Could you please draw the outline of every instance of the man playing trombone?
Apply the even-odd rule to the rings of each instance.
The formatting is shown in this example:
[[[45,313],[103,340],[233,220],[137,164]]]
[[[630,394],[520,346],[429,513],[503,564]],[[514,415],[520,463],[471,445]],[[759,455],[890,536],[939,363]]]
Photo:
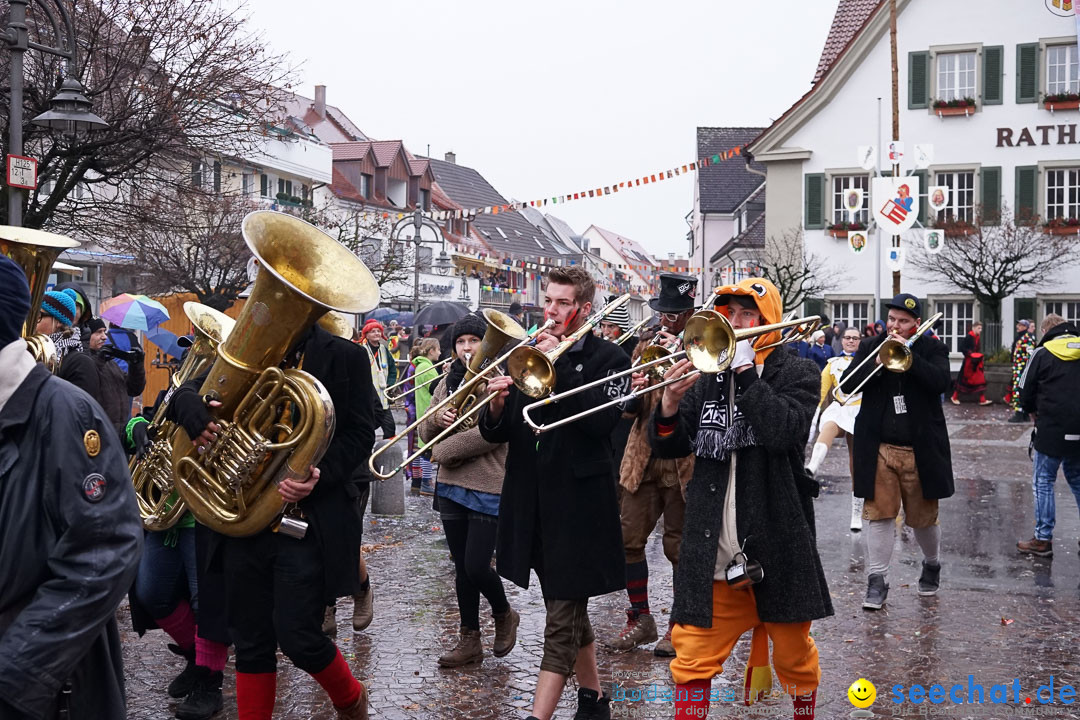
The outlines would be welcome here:
[[[889,587],[887,581],[895,537],[895,520],[902,504],[906,523],[912,528],[924,556],[917,590],[921,596],[936,595],[940,578],[938,500],[952,496],[954,489],[950,446],[940,398],[949,385],[950,373],[947,347],[921,325],[921,304],[917,297],[901,292],[888,304],[887,336],[864,338],[854,359],[842,378],[839,387],[850,394],[863,382],[861,409],[855,421],[853,483],[855,496],[865,498],[863,517],[868,523],[868,590],[862,608],[875,611],[884,605]],[[892,371],[881,372],[882,353],[904,346],[909,359]]]
[[[536,436],[523,420],[522,408],[530,402],[507,375],[488,380],[488,391],[496,394],[480,418],[481,435],[491,443],[508,443],[506,473],[501,496],[497,545],[498,574],[522,587],[528,587],[530,569],[537,570],[547,611],[544,647],[533,707],[533,717],[547,720],[553,715],[567,677],[576,672],[580,687],[578,718],[608,718],[610,697],[602,693],[596,664],[595,641],[587,611],[588,598],[625,588],[625,567],[613,476],[611,433],[622,412],[615,405],[591,417],[590,421]],[[548,271],[544,305],[545,318],[556,323],[536,338],[536,349],[550,354],[564,338],[585,327],[595,294],[595,283],[581,266],[558,267]],[[588,333],[554,362],[556,391],[565,390],[628,368],[630,360],[618,346]],[[546,419],[567,416],[625,393],[629,383],[626,375],[582,393],[564,404],[544,408]]]

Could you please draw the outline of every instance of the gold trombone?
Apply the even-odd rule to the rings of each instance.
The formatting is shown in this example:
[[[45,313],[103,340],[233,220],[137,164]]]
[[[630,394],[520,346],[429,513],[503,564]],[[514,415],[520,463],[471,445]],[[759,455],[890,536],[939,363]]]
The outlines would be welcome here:
[[[550,320],[529,335],[509,316],[498,311],[488,309],[483,312],[488,327],[479,350],[470,360],[466,378],[455,392],[449,394],[440,402],[431,406],[426,413],[398,433],[370,456],[368,463],[372,475],[382,480],[388,480],[429,448],[468,423],[491,401],[495,394],[491,393],[481,400],[477,399],[482,384],[486,385],[486,377],[511,355],[513,350],[492,359],[509,340],[520,339],[522,344],[532,342],[536,336],[550,328],[554,323]],[[458,410],[459,415],[453,423],[419,449],[388,470],[377,464],[377,459],[388,449],[429,418],[451,404]]]
[[[908,340],[902,341],[890,336],[881,343],[876,353],[870,354],[845,378],[841,380],[833,391],[833,397],[840,405],[846,405],[849,400],[856,396],[875,374],[883,368],[896,373],[908,372],[913,361],[911,346],[943,317],[943,313],[939,312],[919,326]],[[848,394],[841,390],[844,381],[855,377],[867,363],[871,362],[875,358],[880,359],[880,364],[868,373],[866,377]]]
[[[796,329],[779,341],[756,349],[761,350],[802,340],[820,326],[820,318],[816,316],[788,320],[778,323],[736,330],[724,314],[706,307],[689,318],[683,332],[683,350],[662,355],[618,373],[598,379],[562,393],[551,395],[523,409],[525,422],[538,434],[555,429],[634,398],[701,374],[714,374],[727,370],[734,358],[734,350],[739,341],[758,337],[789,328]],[[684,357],[689,358],[695,368],[693,372],[634,391],[589,409],[547,424],[537,423],[529,414],[542,407],[557,403],[566,398],[631,373],[643,372],[662,364],[673,364]]]
[[[627,342],[632,337],[636,337],[640,330],[646,326],[652,318],[651,314],[649,314],[632,328],[614,341],[616,345],[621,346]]]
[[[416,385],[412,388],[393,395],[392,396],[391,391],[415,379],[415,375],[397,382],[386,388],[385,394],[388,402],[393,403],[418,390],[432,383],[436,382],[443,377],[441,369],[435,377]],[[434,364],[423,372],[427,373],[432,370],[436,370],[452,362],[456,358],[452,356],[444,360]]]

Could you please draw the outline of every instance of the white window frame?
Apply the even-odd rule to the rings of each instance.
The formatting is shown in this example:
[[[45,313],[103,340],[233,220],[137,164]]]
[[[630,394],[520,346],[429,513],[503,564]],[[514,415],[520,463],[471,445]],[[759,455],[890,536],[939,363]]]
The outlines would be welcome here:
[[[1047,95],[1049,71],[1048,67],[1049,49],[1054,46],[1073,45],[1077,43],[1077,35],[1062,36],[1043,38],[1039,38],[1039,53],[1037,65],[1037,87],[1041,95],[1039,100]]]
[[[1051,44],[1047,45],[1044,52],[1045,62],[1044,84],[1043,89],[1046,96],[1065,93],[1080,93],[1080,55],[1075,39],[1073,43]],[[1055,88],[1050,85],[1054,82],[1052,68],[1056,66],[1065,76],[1065,80],[1057,78]],[[1052,64],[1052,56],[1064,51],[1064,62],[1057,62]]]
[[[865,317],[856,322],[854,326],[859,332],[861,336],[866,326],[871,323],[873,312],[874,298],[870,296],[842,296],[836,297],[829,296],[825,298],[829,311],[828,315],[833,323],[840,321],[845,323],[847,327],[852,327],[853,308],[857,305],[865,306]],[[838,305],[848,306],[846,311],[842,313],[837,310]]]
[[[1068,296],[1057,296],[1039,297],[1039,305],[1041,312],[1040,323],[1047,316],[1052,313],[1057,313],[1063,317],[1069,322],[1076,323],[1080,322],[1080,296],[1076,295],[1070,295]]]
[[[945,221],[950,214],[954,220],[961,220],[974,224],[977,218],[977,211],[980,188],[979,184],[980,166],[962,165],[944,165],[928,168],[928,184],[932,186],[939,185],[948,185],[948,183],[939,181],[938,175],[952,175],[954,184],[950,188],[947,206],[934,218],[938,222]],[[971,173],[971,205],[963,207],[970,210],[970,217],[961,216],[958,210],[955,177],[961,173]],[[924,196],[928,193],[928,188],[922,188]],[[927,202],[925,196],[922,201]]]
[[[869,208],[870,196],[870,175],[864,170],[860,168],[842,168],[826,171],[826,185],[829,198],[828,220],[827,225],[831,225],[849,221],[849,215],[843,201],[843,192],[852,187],[863,187],[864,191],[862,209],[855,215],[857,221],[868,227],[870,218]],[[865,186],[859,185],[853,185],[852,181],[857,179],[865,180]],[[837,191],[835,186],[837,181],[841,181],[843,190]]]
[[[934,329],[938,336],[946,345],[951,352],[959,352],[959,343],[966,335],[972,324],[980,320],[978,303],[970,296],[940,296],[929,299],[928,304],[933,307],[933,315],[941,311],[944,315]],[[958,317],[956,311],[958,305],[965,305],[970,306],[970,318],[966,312],[963,317]]]
[[[975,112],[980,111],[982,107],[982,97],[983,93],[982,80],[983,43],[971,43],[967,44],[958,44],[934,46],[929,47],[931,64],[930,81],[930,102],[929,113],[934,114],[933,101],[951,99],[944,96],[939,86],[939,58],[944,55],[955,55],[967,53],[974,53],[974,83],[972,96],[975,101]]]
[[[1046,167],[1041,174],[1043,216],[1048,220],[1060,217],[1066,218],[1075,217],[1080,217],[1080,163],[1076,163],[1071,166],[1065,167]],[[1062,194],[1060,202],[1054,202],[1052,210],[1051,197],[1052,185],[1059,177],[1063,181],[1060,190]],[[1059,188],[1055,184],[1055,192]]]

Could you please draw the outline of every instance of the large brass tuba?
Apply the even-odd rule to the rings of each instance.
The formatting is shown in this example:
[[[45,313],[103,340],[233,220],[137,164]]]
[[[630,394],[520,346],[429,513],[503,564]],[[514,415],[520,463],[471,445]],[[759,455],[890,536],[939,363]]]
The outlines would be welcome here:
[[[194,340],[177,372],[172,376],[169,391],[157,407],[151,425],[156,431],[156,438],[150,445],[145,455],[140,459],[132,458],[129,467],[143,524],[147,530],[158,531],[170,529],[183,515],[188,506],[177,496],[173,479],[171,438],[176,430],[176,424],[164,419],[173,391],[185,382],[206,373],[214,360],[218,346],[228,337],[234,326],[234,320],[216,310],[196,302],[185,302],[183,309],[194,329]]]
[[[60,254],[67,249],[78,247],[80,243],[64,236],[37,230],[13,226],[0,226],[0,254],[8,257],[21,266],[27,277],[31,295],[30,311],[25,321],[22,335],[36,361],[41,362],[52,372],[57,371],[56,349],[48,336],[35,333],[37,320],[52,266]]]
[[[181,497],[200,523],[229,536],[250,536],[269,526],[285,508],[276,487],[281,480],[306,478],[309,465],[316,465],[327,448],[334,429],[334,408],[328,394],[316,379],[299,369],[280,369],[284,357],[319,318],[331,308],[353,314],[367,311],[379,304],[379,289],[370,271],[352,252],[317,228],[289,215],[259,210],[244,217],[243,236],[259,266],[259,275],[229,337],[218,349],[217,357],[199,394],[222,405],[209,410],[221,428],[218,439],[199,454],[182,428],[173,435],[173,478]]]

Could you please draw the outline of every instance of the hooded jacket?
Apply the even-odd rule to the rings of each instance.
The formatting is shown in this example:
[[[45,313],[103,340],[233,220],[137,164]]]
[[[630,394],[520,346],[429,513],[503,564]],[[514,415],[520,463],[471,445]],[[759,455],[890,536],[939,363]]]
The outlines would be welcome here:
[[[1034,446],[1037,451],[1051,457],[1072,458],[1080,456],[1080,408],[1075,400],[1080,392],[1080,332],[1074,324],[1065,322],[1050,329],[1031,355],[1019,384],[1021,403],[1023,412],[1036,414],[1036,430]]]

